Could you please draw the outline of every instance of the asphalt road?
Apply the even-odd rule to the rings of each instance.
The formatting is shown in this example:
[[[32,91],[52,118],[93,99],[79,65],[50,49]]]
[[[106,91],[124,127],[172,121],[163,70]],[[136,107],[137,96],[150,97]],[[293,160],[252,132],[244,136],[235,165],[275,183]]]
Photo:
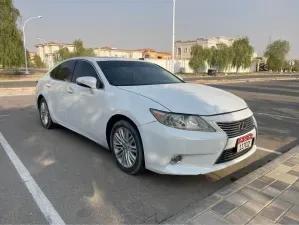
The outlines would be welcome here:
[[[289,75],[281,74],[261,74],[259,75],[237,75],[221,76],[217,77],[211,76],[189,77],[184,78],[185,81],[193,81],[200,80],[204,81],[221,80],[239,80],[257,78],[284,78],[286,77],[299,78],[299,74],[293,74]],[[17,81],[1,82],[0,80],[0,88],[8,88],[27,87],[35,87],[36,85],[36,81]]]
[[[21,87],[19,88],[26,87],[35,87],[37,83],[35,82],[37,81],[17,81],[1,82],[0,80],[0,88],[17,88]]]
[[[261,78],[279,78],[288,77],[299,78],[299,74],[292,74],[288,75],[284,74],[260,74],[258,75],[237,75],[219,76],[218,77],[212,76],[205,76],[193,77],[187,78],[189,77],[184,78],[185,81],[189,81],[204,80],[238,80],[242,79]]]
[[[250,158],[232,167],[208,175],[192,176],[168,176],[147,172],[141,176],[130,176],[123,173],[117,168],[110,152],[85,138],[67,129],[61,127],[51,130],[46,130],[41,126],[34,104],[34,96],[0,97],[0,131],[20,160],[27,169],[41,190],[65,223],[87,224],[96,223],[135,223],[159,223],[209,195],[220,188],[237,179],[278,156],[279,152],[287,151],[298,142],[299,110],[299,81],[276,81],[213,85],[231,92],[245,99],[250,107],[254,111],[259,127],[258,146],[264,149],[259,150]],[[25,186],[27,180],[22,180],[4,150],[0,144],[0,224],[33,223],[45,224],[47,220]]]

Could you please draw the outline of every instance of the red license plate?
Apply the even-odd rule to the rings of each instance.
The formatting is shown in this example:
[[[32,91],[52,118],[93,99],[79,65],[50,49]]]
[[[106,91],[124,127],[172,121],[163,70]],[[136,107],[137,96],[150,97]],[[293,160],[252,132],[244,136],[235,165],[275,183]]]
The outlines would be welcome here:
[[[247,135],[242,137],[238,139],[238,144],[248,141],[252,139],[253,139],[253,134],[249,134]]]
[[[238,139],[237,144],[237,152],[240,152],[244,150],[248,149],[252,146],[253,134],[249,134],[247,135],[242,137]]]

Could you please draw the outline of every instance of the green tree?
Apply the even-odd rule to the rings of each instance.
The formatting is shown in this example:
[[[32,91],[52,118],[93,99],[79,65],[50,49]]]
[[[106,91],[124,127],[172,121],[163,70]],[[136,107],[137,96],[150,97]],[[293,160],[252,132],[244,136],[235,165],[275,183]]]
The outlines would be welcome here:
[[[19,10],[15,8],[12,0],[1,0],[0,3],[0,66],[3,68],[10,68],[22,66],[24,62],[24,51],[22,39],[22,33],[18,27],[17,28],[17,23],[20,18],[20,14]]]
[[[298,72],[299,72],[299,60],[295,60],[294,63],[293,68],[292,66],[293,71]]]
[[[30,54],[28,50],[26,50],[27,59],[28,63],[27,61],[28,64],[27,65],[29,68],[34,66],[32,61],[31,58]]]
[[[64,47],[65,48],[60,48],[56,53],[54,57],[54,61],[57,62],[65,60],[69,58],[75,57],[86,56],[95,56],[93,49],[88,48],[84,48],[83,41],[80,39],[78,39],[73,42],[74,47],[74,51],[72,52],[70,52],[68,48]]]
[[[233,55],[232,66],[235,67],[236,67],[237,71],[236,70],[237,74],[239,70],[241,68],[246,68],[250,67],[252,59],[253,54],[254,52],[254,48],[249,44],[249,40],[246,36],[246,38],[241,38],[234,41],[232,45]]]
[[[83,41],[80,39],[78,39],[73,42],[74,48],[74,56],[83,56],[85,50],[83,46]]]
[[[70,52],[68,48],[64,47],[65,48],[60,48],[56,53],[55,55],[54,53],[54,62],[56,62],[56,63],[60,61],[61,61],[74,57],[72,53]]]
[[[189,62],[189,66],[194,70],[197,71],[205,68],[206,56],[206,51],[202,46],[197,44],[197,45],[192,46],[191,51],[191,58]]]
[[[222,71],[224,72],[231,66],[233,58],[233,49],[225,44],[219,44],[216,46],[218,47],[211,51],[214,53],[212,55],[211,66],[218,68],[218,71]]]
[[[215,52],[215,48],[213,47],[211,48],[204,48],[204,52],[203,55],[204,53],[204,58],[207,64],[208,64],[208,68],[211,68],[213,57],[213,56]]]
[[[272,43],[268,45],[266,51],[264,55],[267,59],[268,68],[271,70],[276,71],[280,71],[285,65],[286,57],[290,50],[290,44],[288,41],[282,40],[277,40]]]
[[[42,61],[39,55],[35,55],[33,58],[33,61],[36,67],[39,68],[45,68],[46,67],[44,63]]]

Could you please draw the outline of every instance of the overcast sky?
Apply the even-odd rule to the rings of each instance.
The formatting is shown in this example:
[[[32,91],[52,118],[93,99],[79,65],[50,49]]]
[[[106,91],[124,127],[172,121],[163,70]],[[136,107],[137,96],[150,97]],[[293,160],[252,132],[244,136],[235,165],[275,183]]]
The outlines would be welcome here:
[[[86,47],[98,47],[107,46],[126,49],[153,48],[162,51],[171,51],[172,31],[172,0],[15,0],[15,6],[20,10],[22,17],[22,24],[28,17],[42,15],[42,20],[32,20],[26,26],[27,47],[32,51],[36,42],[36,37],[41,37],[48,41],[71,42],[77,38],[82,38]],[[291,58],[299,58],[299,30],[298,26],[299,16],[299,0],[177,0],[176,35],[176,40],[192,40],[200,37],[223,36],[236,37],[237,35],[248,36],[257,53],[261,56],[269,40],[284,39],[290,41],[292,46]]]

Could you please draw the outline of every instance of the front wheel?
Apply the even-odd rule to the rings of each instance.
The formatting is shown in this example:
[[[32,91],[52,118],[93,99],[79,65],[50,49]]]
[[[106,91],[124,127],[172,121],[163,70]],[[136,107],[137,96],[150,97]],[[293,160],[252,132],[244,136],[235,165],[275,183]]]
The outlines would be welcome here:
[[[113,153],[116,159],[116,162],[120,169],[129,174],[134,175],[143,172],[145,168],[144,163],[144,158],[142,142],[139,134],[137,130],[128,122],[124,120],[122,120],[115,123],[112,129],[110,136],[110,146]]]

